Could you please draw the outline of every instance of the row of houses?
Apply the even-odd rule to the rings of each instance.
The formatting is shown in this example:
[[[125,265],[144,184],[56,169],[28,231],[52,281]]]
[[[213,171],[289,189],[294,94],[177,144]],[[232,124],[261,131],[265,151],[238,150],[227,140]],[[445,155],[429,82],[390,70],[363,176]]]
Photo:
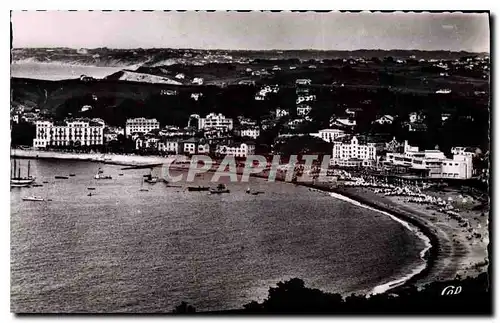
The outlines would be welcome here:
[[[245,158],[251,155],[255,154],[255,143],[251,141],[235,142],[237,141],[222,143],[210,144],[207,140],[193,137],[187,139],[165,138],[160,138],[153,136],[146,135],[144,136],[140,136],[135,139],[136,146],[136,150],[153,150],[164,153],[171,154],[182,154],[189,155],[200,154],[224,156],[228,155],[241,158]]]

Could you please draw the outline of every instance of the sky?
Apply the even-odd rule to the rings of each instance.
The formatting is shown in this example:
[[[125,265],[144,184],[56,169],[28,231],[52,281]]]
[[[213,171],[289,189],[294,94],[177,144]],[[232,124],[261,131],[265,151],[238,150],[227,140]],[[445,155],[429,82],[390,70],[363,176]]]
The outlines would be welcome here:
[[[213,49],[318,49],[323,50],[392,49],[447,50],[456,51],[489,52],[489,16],[485,13],[367,13],[351,13],[329,12],[325,13],[269,12],[169,12],[157,11],[151,12],[53,11],[12,11],[11,16],[14,48],[28,47],[113,48],[190,48]]]

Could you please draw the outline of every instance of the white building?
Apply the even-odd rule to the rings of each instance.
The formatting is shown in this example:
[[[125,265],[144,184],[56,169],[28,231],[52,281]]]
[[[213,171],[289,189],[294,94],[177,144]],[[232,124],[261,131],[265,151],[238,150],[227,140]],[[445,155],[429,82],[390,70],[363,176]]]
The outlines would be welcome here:
[[[229,118],[226,118],[224,115],[220,114],[210,113],[204,118],[199,118],[198,121],[198,129],[202,130],[213,129],[217,129],[224,130],[228,131],[233,129],[233,119]]]
[[[159,142],[158,145],[158,150],[164,152],[179,154],[179,145],[178,141],[174,140],[165,140],[167,141]]]
[[[429,150],[419,151],[417,147],[411,147],[405,141],[404,152],[402,153],[387,153],[386,160],[386,164],[406,167],[410,169],[423,171],[426,176],[432,178],[443,178],[466,179],[471,178],[473,173],[472,156],[462,155],[458,154],[453,156],[453,159],[447,159],[444,154],[444,153],[438,150]]]
[[[345,131],[340,129],[323,129],[318,131],[318,133],[311,133],[310,136],[318,137],[327,142],[334,142],[336,139],[345,135]]]
[[[296,104],[299,104],[305,102],[310,102],[316,100],[316,95],[306,95],[304,96],[298,96],[296,100]]]
[[[305,116],[309,114],[312,109],[309,105],[301,104],[302,105],[298,105],[296,109],[297,109],[297,116]]]
[[[413,112],[409,114],[409,121],[410,123],[414,123],[423,122],[425,120],[425,116],[421,113]]]
[[[311,80],[309,79],[297,79],[295,83],[297,84],[295,85],[311,85]]]
[[[289,111],[286,109],[277,108],[276,111],[276,118],[279,118],[289,115]]]
[[[351,128],[356,126],[356,120],[348,118],[337,118],[333,120],[330,122],[330,126],[334,126],[349,127]]]
[[[191,155],[196,154],[206,154],[210,153],[210,146],[207,142],[201,141],[197,138],[189,138],[191,139],[184,140],[180,142],[178,148],[180,149],[179,152],[182,153]]]
[[[351,137],[353,138],[344,138],[343,140],[335,141],[334,142],[332,154],[331,164],[336,165],[343,166],[346,161],[358,161],[365,162],[360,166],[364,166],[373,165],[376,161],[376,148],[374,143],[369,143],[363,144],[359,142],[356,136]]]
[[[238,130],[237,129],[237,134],[242,137],[249,137],[255,139],[260,136],[260,131],[258,127],[246,127]]]
[[[137,150],[144,149],[158,149],[159,143],[160,143],[160,139],[155,137],[149,137],[139,136],[135,141]]]
[[[49,146],[88,146],[103,145],[104,141],[104,126],[103,124],[84,119],[79,119],[75,120],[69,120],[59,123],[54,123],[50,121],[37,121],[35,138],[33,140],[33,147],[38,148],[43,148]]]
[[[204,81],[204,79],[202,78],[193,78],[192,83],[192,84],[199,85],[203,85]]]
[[[385,115],[375,120],[374,123],[383,124],[392,124],[394,120],[394,117],[390,115]]]
[[[133,133],[141,133],[145,134],[155,129],[160,129],[160,123],[155,119],[148,119],[141,117],[142,118],[128,119],[127,119],[126,123],[125,132],[125,136],[129,137]]]
[[[255,145],[250,143],[240,143],[242,144],[226,145],[218,145],[216,150],[216,154],[217,153],[221,155],[227,155],[237,157],[243,157],[241,158],[247,157],[254,154],[255,152]]]
[[[451,150],[452,155],[461,155],[468,156],[472,157],[477,155],[478,151],[481,151],[477,148],[467,147],[452,147]]]

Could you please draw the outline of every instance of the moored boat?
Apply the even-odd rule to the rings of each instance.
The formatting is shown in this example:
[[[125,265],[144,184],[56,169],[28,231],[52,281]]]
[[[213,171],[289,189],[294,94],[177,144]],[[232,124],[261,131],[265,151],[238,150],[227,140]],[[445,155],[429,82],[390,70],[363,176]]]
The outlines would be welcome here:
[[[55,179],[67,179],[70,177],[66,176],[55,176]]]
[[[97,173],[94,177],[94,179],[102,180],[100,179],[112,179],[112,177],[107,175],[102,175],[98,173],[98,175]]]
[[[216,188],[212,188],[209,190],[210,194],[217,194],[226,193],[230,193],[230,190],[223,184],[218,184]]]
[[[30,196],[22,198],[23,201],[43,201],[45,200],[41,197],[37,196]]]
[[[14,160],[13,170],[11,172],[11,177],[10,182],[11,186],[18,187],[23,187],[31,185],[35,180],[35,177],[31,176],[30,173],[30,161],[28,161],[28,165],[27,176],[22,178],[21,173],[21,169],[20,167],[17,169],[17,162],[18,161]],[[16,170],[17,170],[17,174],[16,175]]]
[[[189,188],[188,186],[188,191],[207,191],[211,188],[204,186],[190,186]]]

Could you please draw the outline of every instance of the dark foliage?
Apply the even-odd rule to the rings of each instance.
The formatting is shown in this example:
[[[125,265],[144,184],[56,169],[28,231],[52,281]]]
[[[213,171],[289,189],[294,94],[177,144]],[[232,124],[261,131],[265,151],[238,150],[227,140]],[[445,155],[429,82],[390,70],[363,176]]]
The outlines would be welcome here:
[[[11,135],[11,146],[13,147],[22,145],[31,146],[33,143],[33,139],[36,134],[36,126],[30,123],[22,122],[12,124]]]
[[[443,282],[435,282],[427,285],[420,291],[413,286],[399,288],[389,292],[372,296],[354,295],[342,298],[340,294],[325,293],[317,289],[306,288],[302,280],[295,278],[285,282],[279,282],[276,287],[270,288],[268,297],[261,304],[254,301],[244,305],[244,309],[238,312],[243,313],[320,313],[343,314],[490,314],[492,309],[491,293],[487,274],[482,274],[476,278]],[[456,294],[442,295],[444,289],[448,286],[461,287],[461,292]]]

